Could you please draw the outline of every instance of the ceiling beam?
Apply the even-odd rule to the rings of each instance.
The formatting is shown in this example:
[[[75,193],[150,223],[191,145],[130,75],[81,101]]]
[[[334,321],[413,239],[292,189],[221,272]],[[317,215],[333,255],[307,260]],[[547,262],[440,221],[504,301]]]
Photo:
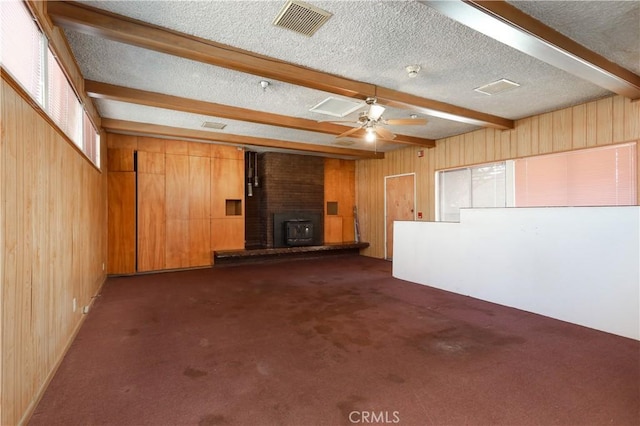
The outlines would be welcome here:
[[[590,50],[504,1],[478,1],[474,0],[446,1],[420,0],[420,2],[437,10],[444,15],[496,40],[544,62],[620,95],[633,99],[640,99],[640,76],[610,61],[597,53]]]
[[[363,159],[379,159],[384,158],[384,153],[371,151],[303,143],[255,137],[212,132],[201,130],[196,130],[136,122],[103,118],[102,126],[105,130],[118,133],[124,133],[144,135],[162,136],[176,138],[182,138],[212,142],[219,142],[245,146],[257,146],[284,149]]]
[[[322,122],[230,106],[214,103],[135,89],[95,81],[85,80],[85,89],[88,95],[93,98],[112,100],[186,112],[255,123],[334,135],[341,134],[352,128],[328,122]],[[416,145],[429,148],[435,147],[435,140],[397,134],[393,140],[382,139],[386,142]]]
[[[374,96],[383,88],[370,84],[345,78],[311,69],[211,41],[153,25],[76,3],[51,1],[47,5],[47,11],[54,24],[69,29],[168,54],[289,83],[340,95],[361,99]],[[445,115],[450,120],[500,129],[510,129],[514,127],[514,121],[426,98],[420,98],[421,105],[416,106],[432,116],[434,112]],[[399,100],[385,97],[379,101],[383,106],[392,101],[398,101],[397,105],[407,109],[415,107]],[[401,92],[387,91],[388,96]]]

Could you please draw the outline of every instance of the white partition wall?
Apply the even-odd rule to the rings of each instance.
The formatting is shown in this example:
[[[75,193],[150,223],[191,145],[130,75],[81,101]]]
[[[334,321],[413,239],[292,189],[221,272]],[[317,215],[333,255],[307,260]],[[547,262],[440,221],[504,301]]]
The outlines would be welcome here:
[[[634,339],[640,340],[640,206],[624,207],[576,207],[477,209],[462,209],[460,223],[426,222],[395,222],[393,275],[397,278],[422,284],[543,315]]]

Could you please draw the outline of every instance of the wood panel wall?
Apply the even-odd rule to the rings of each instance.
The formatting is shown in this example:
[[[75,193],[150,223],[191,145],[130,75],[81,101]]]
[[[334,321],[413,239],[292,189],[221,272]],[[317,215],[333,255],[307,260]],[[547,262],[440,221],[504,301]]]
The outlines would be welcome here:
[[[334,243],[351,242],[355,240],[353,209],[355,205],[355,161],[325,158],[324,167],[324,218],[325,222],[324,231],[324,243]],[[327,202],[337,202],[338,208],[337,215],[327,215]]]
[[[633,141],[640,139],[640,102],[633,102],[621,96],[614,96],[583,104],[515,121],[515,129],[502,131],[493,129],[484,129],[444,139],[438,140],[435,148],[423,150],[424,157],[417,156],[420,149],[413,147],[406,148],[385,154],[385,160],[357,160],[356,165],[356,195],[359,212],[362,240],[370,243],[370,247],[361,253],[378,258],[384,257],[384,176],[415,172],[417,197],[416,202],[417,212],[423,212],[423,220],[435,221],[435,171],[489,162]],[[638,182],[638,200],[640,200],[640,172]],[[639,158],[636,165],[640,165],[640,146],[636,152]]]
[[[28,96],[2,71],[1,105],[0,188],[0,319],[2,334],[0,341],[0,423],[4,425],[19,424],[30,414],[82,321],[82,306],[89,306],[104,280],[103,264],[106,260],[107,221],[106,176],[92,165],[37,107],[32,106]],[[77,310],[73,311],[73,298],[77,300]],[[107,155],[103,149],[102,159]]]
[[[234,147],[220,145],[114,134],[108,134],[109,179],[127,172],[133,165],[132,159],[135,153],[138,165],[132,182],[110,188],[110,196],[109,211],[114,213],[114,218],[109,225],[109,235],[115,235],[109,242],[110,266],[109,273],[121,274],[212,265],[212,250],[244,248],[244,152]],[[238,200],[242,209],[229,216],[226,200]],[[127,197],[132,190],[135,197]]]

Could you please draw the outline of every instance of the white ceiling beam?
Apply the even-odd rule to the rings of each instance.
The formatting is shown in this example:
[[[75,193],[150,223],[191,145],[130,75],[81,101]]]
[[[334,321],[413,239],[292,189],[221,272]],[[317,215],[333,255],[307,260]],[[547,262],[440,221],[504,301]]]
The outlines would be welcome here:
[[[444,15],[496,40],[535,58],[613,92],[631,99],[640,99],[640,76],[612,62],[581,45],[504,1],[486,1],[464,0],[446,1],[420,0],[420,2],[438,11]]]

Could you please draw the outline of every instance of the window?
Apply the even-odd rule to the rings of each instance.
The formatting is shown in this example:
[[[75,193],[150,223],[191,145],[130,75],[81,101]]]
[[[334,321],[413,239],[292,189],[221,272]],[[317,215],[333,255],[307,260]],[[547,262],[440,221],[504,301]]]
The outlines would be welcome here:
[[[617,145],[520,159],[515,161],[515,205],[519,207],[534,206],[602,206],[635,205],[637,201],[636,182],[636,143],[632,144]]]
[[[436,221],[460,221],[460,208],[479,207],[514,207],[567,206],[604,206],[633,205],[637,204],[636,171],[636,143],[623,144],[544,155],[496,163],[436,172],[436,188],[437,204]]]
[[[507,162],[499,162],[471,167],[437,172],[437,180],[438,208],[437,221],[459,221],[461,208],[476,207],[507,207]]]
[[[44,42],[41,32],[28,11],[21,1],[9,1],[1,0],[0,5],[0,18],[2,25],[0,25],[0,61],[5,69],[9,72],[40,105],[44,105],[44,93],[43,89],[44,81]]]
[[[53,121],[69,138],[96,166],[100,168],[100,140],[98,132],[88,116],[53,52],[48,47],[48,42],[22,1],[12,0],[0,0],[0,63],[11,75],[43,109]]]
[[[65,134],[81,149],[83,149],[82,126],[82,107],[76,96],[63,71],[59,64],[50,50],[48,50],[48,72],[47,109],[50,116]]]

